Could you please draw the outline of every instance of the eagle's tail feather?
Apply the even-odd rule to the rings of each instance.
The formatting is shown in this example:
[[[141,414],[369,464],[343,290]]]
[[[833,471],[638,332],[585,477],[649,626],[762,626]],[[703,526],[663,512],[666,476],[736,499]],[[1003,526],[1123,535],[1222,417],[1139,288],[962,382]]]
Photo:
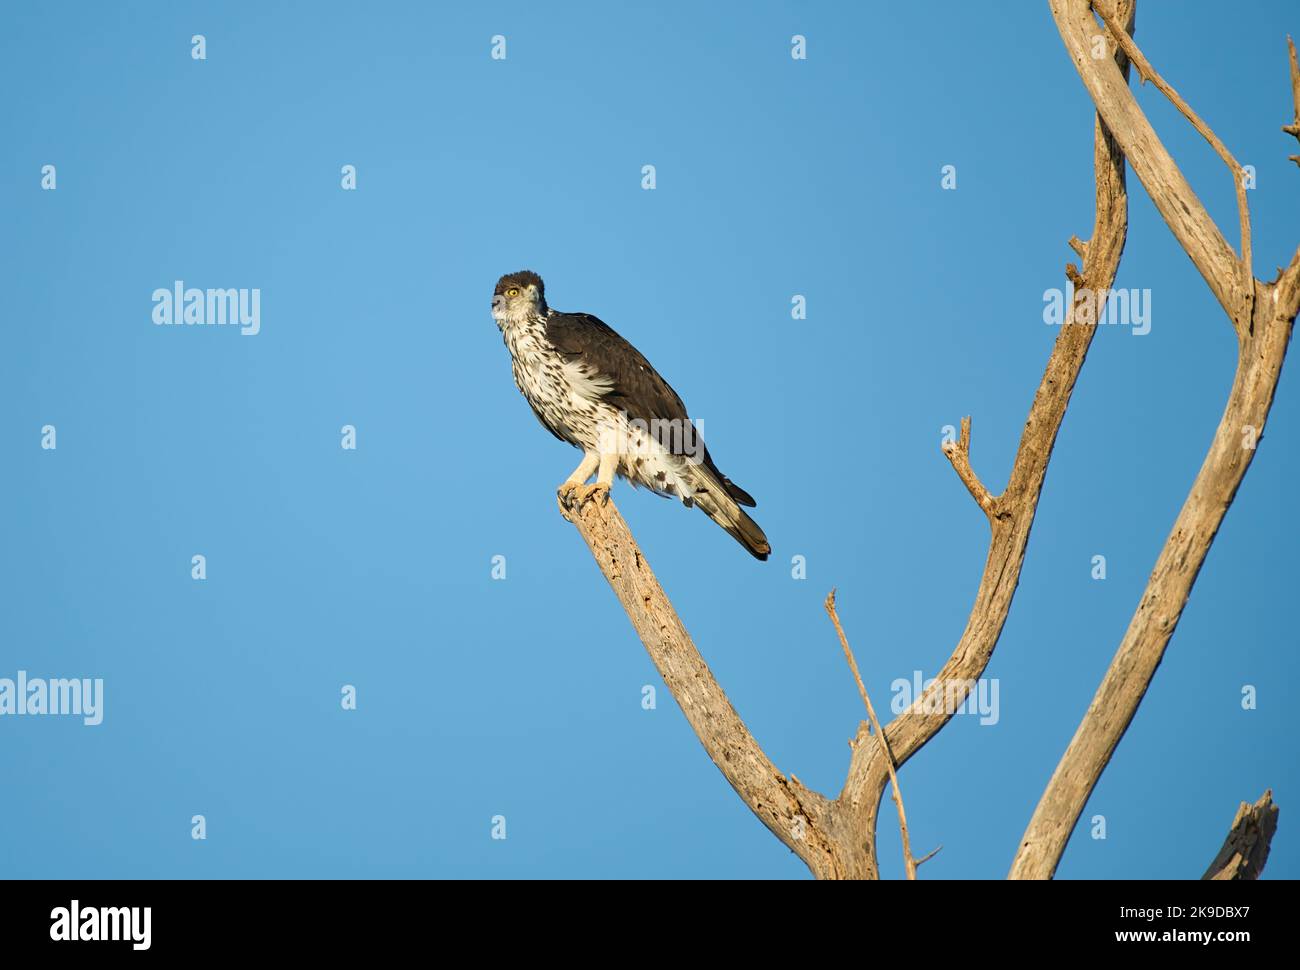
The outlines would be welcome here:
[[[737,504],[751,508],[756,507],[756,502],[752,496],[725,476],[716,466],[706,451],[703,464],[713,479],[717,481]]]
[[[752,508],[756,506],[756,502],[748,493],[733,482],[724,476],[721,480],[723,485],[734,500],[740,505]]]
[[[734,524],[725,523],[719,516],[710,516],[747,549],[757,560],[766,561],[771,553],[770,545],[764,533],[757,523],[742,510],[737,507]]]
[[[721,475],[715,476],[706,472],[702,481],[691,496],[692,501],[757,559],[766,560],[770,553],[770,545],[762,529],[739,507],[740,498],[734,495],[733,489],[741,493],[751,506],[755,503],[749,496]]]

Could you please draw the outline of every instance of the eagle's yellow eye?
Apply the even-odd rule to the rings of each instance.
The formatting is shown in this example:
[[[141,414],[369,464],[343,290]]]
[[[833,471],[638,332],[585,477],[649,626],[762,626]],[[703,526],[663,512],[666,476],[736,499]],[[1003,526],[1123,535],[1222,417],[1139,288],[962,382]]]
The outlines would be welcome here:
[[[511,287],[506,292],[509,297],[513,298],[518,296],[520,292],[519,288],[515,287]]]

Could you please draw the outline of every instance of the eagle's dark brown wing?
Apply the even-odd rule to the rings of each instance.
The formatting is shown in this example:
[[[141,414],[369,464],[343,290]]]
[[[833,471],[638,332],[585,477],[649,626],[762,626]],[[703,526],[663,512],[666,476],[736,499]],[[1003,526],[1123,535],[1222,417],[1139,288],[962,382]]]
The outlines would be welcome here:
[[[647,421],[654,419],[689,421],[689,415],[679,396],[638,350],[605,323],[588,313],[551,313],[546,322],[546,338],[567,360],[583,362],[592,373],[612,381],[612,386],[603,398],[632,417]]]
[[[591,314],[551,312],[546,321],[546,339],[568,360],[583,363],[592,375],[606,379],[611,385],[603,396],[604,400],[633,418],[649,423],[655,420],[678,422],[679,433],[667,437],[659,442],[677,455],[695,451],[686,436],[694,431],[687,410],[680,397],[639,351],[604,322]],[[751,496],[721,473],[704,446],[704,464],[725,487],[737,503],[751,507],[757,505]]]

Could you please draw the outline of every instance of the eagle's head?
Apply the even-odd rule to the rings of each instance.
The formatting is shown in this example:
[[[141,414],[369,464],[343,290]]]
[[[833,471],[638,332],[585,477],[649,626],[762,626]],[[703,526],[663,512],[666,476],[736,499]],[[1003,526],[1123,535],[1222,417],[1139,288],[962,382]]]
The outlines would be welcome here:
[[[540,276],[528,269],[502,276],[496,285],[492,302],[492,316],[501,324],[517,322],[531,317],[544,316],[548,310],[544,294],[544,283]]]

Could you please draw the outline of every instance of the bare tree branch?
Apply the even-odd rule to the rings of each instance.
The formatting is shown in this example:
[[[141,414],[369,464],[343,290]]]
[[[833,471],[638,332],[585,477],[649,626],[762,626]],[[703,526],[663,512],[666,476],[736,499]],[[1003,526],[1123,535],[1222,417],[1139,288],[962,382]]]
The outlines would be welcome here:
[[[1087,799],[1136,712],[1169,643],[1210,546],[1261,440],[1300,301],[1300,251],[1274,283],[1251,280],[1249,294],[1240,287],[1238,267],[1223,259],[1221,238],[1166,151],[1157,139],[1112,61],[1092,59],[1082,52],[1096,28],[1087,0],[1048,0],[1066,46],[1105,124],[1112,130],[1168,224],[1234,322],[1238,337],[1238,364],[1228,401],[1208,453],[1164,546],[1120,646],[1070,744],[1052,776],[1023,837],[1011,869],[1012,878],[1051,878]]]
[[[1243,283],[1253,278],[1252,264],[1250,219],[1245,184],[1245,172],[1220,139],[1151,65],[1129,35],[1117,22],[1105,3],[1095,1],[1094,8],[1104,21],[1112,37],[1128,57],[1144,81],[1150,79],[1155,85],[1206,140],[1229,168],[1233,181],[1238,206],[1241,240],[1241,258]]]
[[[882,757],[888,766],[893,798],[898,811],[906,874],[909,880],[916,880],[917,863],[914,859],[911,851],[909,834],[903,800],[892,756],[877,716],[859,672],[855,658],[842,627],[835,604],[835,590],[832,589],[825,601],[825,608],[833,624],[852,672],[869,717],[872,731],[878,742]]]
[[[1161,143],[1138,106],[1128,86],[1127,76],[1110,57],[1095,58],[1091,55],[1101,30],[1089,11],[1087,0],[1048,0],[1069,53],[1092,98],[1110,129],[1159,211],[1233,321],[1245,295],[1236,256]]]
[[[1029,412],[1006,489],[1001,495],[981,501],[987,491],[969,469],[969,421],[963,421],[961,442],[944,450],[963,481],[989,517],[991,534],[986,560],[966,627],[931,688],[885,727],[884,735],[897,765],[901,766],[942,729],[952,715],[953,704],[960,703],[986,669],[1006,621],[1019,578],[1036,507],[1055,441],[1102,311],[1099,303],[1095,314],[1076,320],[1073,306],[1057,338]],[[1092,238],[1086,244],[1073,237],[1071,245],[1086,260],[1083,274],[1068,266],[1078,290],[1089,289],[1103,299],[1114,280],[1126,238],[1128,215],[1123,154],[1099,118],[1093,123],[1096,208]],[[874,845],[878,809],[889,769],[877,746],[855,744],[848,777],[836,804],[855,833],[854,844]],[[1110,63],[1127,72],[1127,58],[1120,51]],[[1131,19],[1132,3],[1125,0],[1121,19]]]
[[[713,762],[752,812],[821,879],[849,876],[839,865],[840,847],[835,845],[827,799],[805,788],[795,777],[782,775],[749,732],[697,650],[612,501],[589,501],[574,509],[560,509],[575,524],[631,620],[652,661]]]
[[[942,843],[915,863],[918,867],[927,862],[938,854],[943,849]]]
[[[1289,35],[1287,39],[1289,55],[1290,72],[1295,113],[1293,124],[1283,126],[1283,131],[1296,137],[1300,142],[1300,62],[1297,58],[1296,45]],[[1300,165],[1300,155],[1291,155],[1289,159]]]
[[[946,441],[943,445],[943,451],[972,496],[990,519],[996,515],[996,500],[980,480],[970,465],[971,418],[967,416],[961,419],[959,442]]]
[[[1300,252],[1272,284],[1251,281],[1152,131],[1127,88],[1128,57],[1122,40],[1112,57],[1084,61],[1088,39],[1101,36],[1085,0],[1050,0],[1063,37],[1098,108],[1095,129],[1096,213],[1092,238],[1086,243],[1072,237],[1069,244],[1084,260],[1084,272],[1067,263],[1066,274],[1077,288],[1092,290],[1094,313],[1078,315],[1071,306],[1035,395],[1005,490],[994,497],[969,467],[970,421],[963,419],[961,439],[943,449],[991,524],[989,550],[966,628],[933,686],[883,729],[860,724],[843,790],[833,802],[779,772],[747,730],[698,653],[613,505],[591,501],[565,512],[579,529],[667,684],[713,761],[752,811],[821,878],[876,878],[875,832],[883,788],[901,766],[944,726],[985,670],[1003,628],[1018,581],[1050,455],[1118,265],[1127,232],[1126,151],[1171,228],[1235,323],[1241,350],[1238,374],[1220,430],[1112,667],[1075,741],[1087,734],[1080,760],[1073,743],[1049,785],[1013,867],[1012,875],[1051,875],[1084,801],[1132,716],[1184,604],[1191,583],[1253,452],[1240,443],[1261,433],[1300,298]],[[830,599],[827,604],[874,724],[876,718]],[[1119,0],[1110,26],[1131,31],[1133,0]],[[1249,223],[1244,221],[1243,250],[1249,251]],[[907,835],[901,797],[897,797],[905,843]],[[1049,835],[1030,834],[1045,820]]]
[[[1258,880],[1267,860],[1272,838],[1276,830],[1279,810],[1272,800],[1272,791],[1268,790],[1253,806],[1242,802],[1234,819],[1232,827],[1221,849],[1203,876],[1202,880]]]

